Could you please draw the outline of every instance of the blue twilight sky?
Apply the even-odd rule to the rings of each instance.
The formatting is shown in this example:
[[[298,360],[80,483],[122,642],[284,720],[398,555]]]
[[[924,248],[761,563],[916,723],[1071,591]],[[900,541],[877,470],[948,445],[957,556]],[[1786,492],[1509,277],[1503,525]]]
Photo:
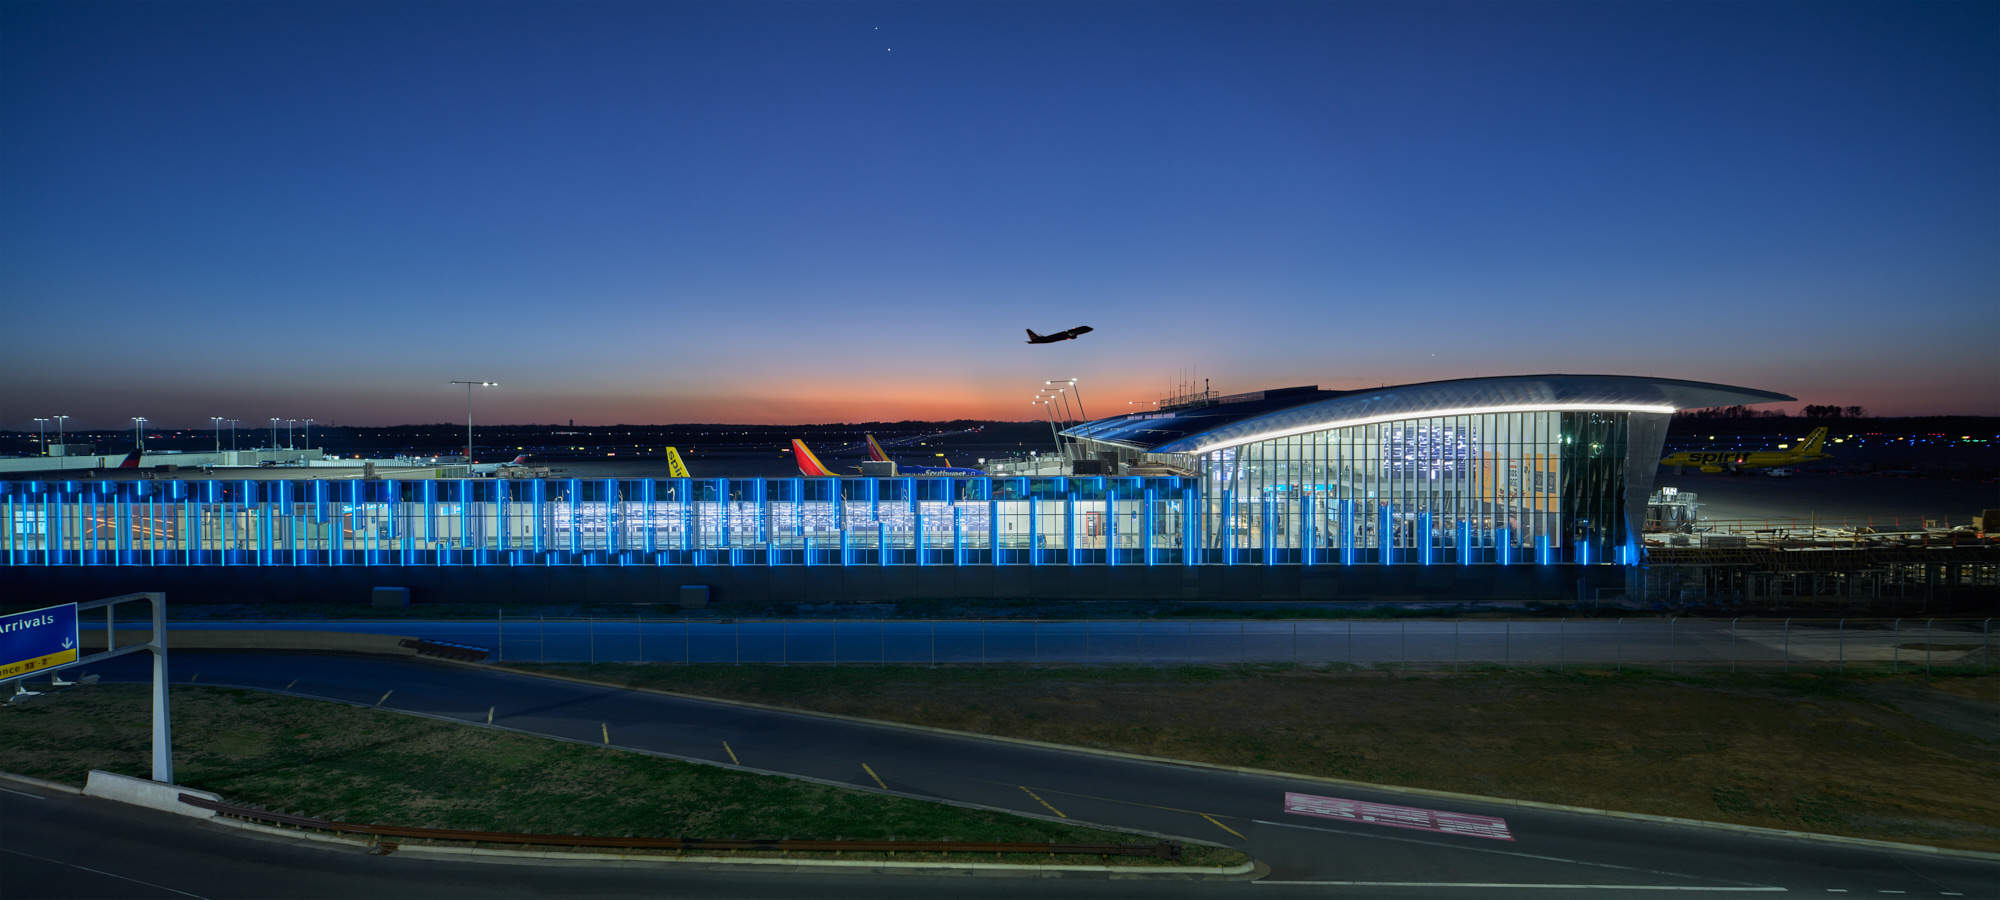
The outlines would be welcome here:
[[[1889,414],[2000,413],[2000,3],[1322,4],[4,3],[0,17],[0,429],[61,412],[78,428],[301,416],[353,425],[454,420],[465,398],[449,379],[491,379],[478,416],[488,422],[818,422],[913,418],[1038,417],[1027,401],[1046,378],[1079,377],[1092,416],[1158,397],[1192,368],[1225,392],[1298,384],[1345,388],[1486,374],[1590,371],[1729,382]],[[1097,329],[1077,342],[1029,347],[1021,330]]]

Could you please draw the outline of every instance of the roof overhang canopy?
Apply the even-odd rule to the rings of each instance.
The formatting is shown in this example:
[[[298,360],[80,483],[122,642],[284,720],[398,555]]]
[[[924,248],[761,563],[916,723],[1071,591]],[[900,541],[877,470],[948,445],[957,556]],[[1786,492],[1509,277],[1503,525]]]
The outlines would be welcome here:
[[[1591,411],[1671,413],[1676,410],[1796,400],[1783,394],[1701,382],[1635,376],[1556,374],[1459,379],[1345,392],[1316,392],[1274,409],[1270,401],[1220,405],[1169,412],[1138,413],[1086,423],[1063,432],[1067,435],[1145,452],[1199,454],[1265,440],[1323,430],[1415,418],[1537,411]]]

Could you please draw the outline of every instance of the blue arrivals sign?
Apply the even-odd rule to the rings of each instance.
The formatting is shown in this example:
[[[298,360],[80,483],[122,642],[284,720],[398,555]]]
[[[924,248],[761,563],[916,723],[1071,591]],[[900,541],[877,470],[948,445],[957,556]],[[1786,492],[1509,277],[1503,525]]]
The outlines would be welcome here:
[[[80,656],[77,604],[71,604],[0,616],[0,681],[75,662]]]

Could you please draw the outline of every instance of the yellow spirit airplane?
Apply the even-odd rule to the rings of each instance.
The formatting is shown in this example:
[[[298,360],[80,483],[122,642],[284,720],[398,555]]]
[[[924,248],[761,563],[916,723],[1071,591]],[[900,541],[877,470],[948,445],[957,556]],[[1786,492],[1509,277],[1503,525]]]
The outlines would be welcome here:
[[[1674,467],[1676,474],[1680,474],[1686,467],[1698,467],[1702,473],[1739,472],[1746,469],[1758,469],[1788,466],[1829,458],[1833,455],[1822,451],[1827,428],[1816,428],[1796,449],[1772,451],[1732,451],[1728,452],[1686,451],[1662,458],[1661,465]]]

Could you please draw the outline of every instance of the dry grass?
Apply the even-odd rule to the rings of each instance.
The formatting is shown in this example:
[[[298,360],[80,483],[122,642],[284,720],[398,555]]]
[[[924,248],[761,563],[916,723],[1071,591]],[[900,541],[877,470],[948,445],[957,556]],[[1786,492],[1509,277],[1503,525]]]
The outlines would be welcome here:
[[[177,777],[181,784],[216,792],[233,802],[343,821],[496,831],[655,837],[962,840],[1102,843],[1148,840],[1123,834],[754,774],[338,704],[231,689],[179,686],[172,689]],[[150,774],[150,710],[142,684],[83,687],[0,709],[0,770],[79,785],[91,768],[144,777]],[[1136,857],[1102,859],[1023,854],[1014,862],[1158,865],[1166,861]],[[1189,847],[1187,865],[1237,865],[1248,858],[1225,848]],[[952,861],[956,855],[897,853],[894,859]],[[847,858],[875,859],[884,854],[849,854]],[[995,862],[992,854],[971,861]]]
[[[1289,667],[992,669],[705,667],[616,664],[520,665],[626,684],[1051,742],[1382,783],[1600,808],[1984,850],[2000,850],[2000,677],[1778,675],[1670,675],[1633,671],[1424,673],[1307,670]]]

